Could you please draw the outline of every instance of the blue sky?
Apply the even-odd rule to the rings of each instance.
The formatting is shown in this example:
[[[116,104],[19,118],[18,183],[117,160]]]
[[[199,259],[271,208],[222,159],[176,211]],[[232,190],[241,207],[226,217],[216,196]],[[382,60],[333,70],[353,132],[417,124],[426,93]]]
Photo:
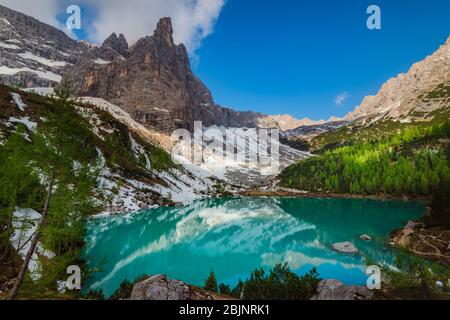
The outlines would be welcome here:
[[[218,12],[214,29],[195,49],[193,70],[210,88],[217,103],[240,110],[252,110],[272,114],[291,114],[298,118],[326,119],[333,115],[342,116],[356,107],[366,95],[376,93],[382,84],[390,78],[408,70],[410,66],[435,51],[450,36],[450,1],[446,0],[298,0],[227,0]],[[77,36],[88,38],[99,13],[92,0],[92,6],[82,5],[84,28]],[[368,30],[366,26],[366,9],[372,3],[382,8],[382,30]],[[64,17],[64,11],[58,15],[61,21]],[[122,32],[118,21],[117,33]],[[337,97],[341,97],[340,104],[336,104]]]
[[[300,118],[307,117],[314,119],[328,118],[333,115],[342,116],[359,104],[366,94],[375,94],[385,81],[401,72],[406,72],[411,65],[435,51],[450,36],[450,0],[391,0],[387,1],[341,0],[285,0],[281,1],[263,0],[229,0],[224,7],[216,24],[214,33],[204,40],[197,52],[200,60],[194,70],[213,92],[216,102],[242,110],[249,109],[271,114],[288,113]],[[382,29],[373,31],[367,29],[366,24],[367,17],[366,10],[370,4],[379,4],[382,14]],[[335,97],[346,92],[350,97],[339,106],[335,105]]]

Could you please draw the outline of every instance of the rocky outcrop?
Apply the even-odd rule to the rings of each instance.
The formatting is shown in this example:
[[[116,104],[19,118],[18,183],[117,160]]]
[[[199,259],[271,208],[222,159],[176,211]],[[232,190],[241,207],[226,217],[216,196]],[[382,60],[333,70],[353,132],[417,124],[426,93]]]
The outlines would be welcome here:
[[[9,9],[0,5],[0,83],[11,85],[19,85],[23,87],[46,87],[55,86],[61,79],[69,67],[77,61],[79,56],[85,55],[90,49],[85,45],[71,39],[63,32],[53,27],[39,21],[31,17]]]
[[[129,49],[127,41],[124,35],[120,34],[118,38],[115,32],[111,36],[106,39],[101,47],[96,50],[95,54],[100,58],[106,60],[104,61],[109,61],[114,59],[118,57],[127,58],[129,54]]]
[[[448,267],[450,264],[450,234],[446,227],[428,227],[421,221],[408,221],[405,227],[392,233],[390,239],[391,240],[390,244],[395,247],[404,249],[417,256],[428,259]],[[428,212],[432,209],[428,208]],[[425,218],[428,213],[425,213]]]
[[[224,300],[224,298],[218,295],[189,285],[181,281],[168,279],[165,275],[156,275],[134,285],[130,298],[130,300],[156,300],[160,301],[165,300]]]
[[[337,280],[323,280],[319,282],[317,289],[317,293],[313,296],[311,300],[371,300],[373,296],[373,292],[366,287],[362,286],[346,286],[341,282]]]
[[[337,251],[343,253],[349,254],[353,254],[358,253],[358,250],[353,243],[349,242],[344,242],[340,243],[336,243],[332,245],[332,248]]]
[[[406,74],[400,74],[386,82],[375,96],[369,96],[365,97],[362,103],[352,112],[347,115],[345,119],[351,121],[359,119],[368,122],[372,122],[381,119],[386,119],[397,120],[405,122],[420,119],[426,119],[429,114],[435,110],[449,105],[450,99],[450,36],[445,43],[434,53],[422,61],[414,64]],[[435,94],[428,94],[437,90]]]
[[[409,245],[412,236],[415,232],[414,228],[415,229],[418,224],[417,222],[412,221],[408,221],[404,228],[393,233],[392,237],[391,235],[391,240],[393,245],[399,247],[406,247]]]

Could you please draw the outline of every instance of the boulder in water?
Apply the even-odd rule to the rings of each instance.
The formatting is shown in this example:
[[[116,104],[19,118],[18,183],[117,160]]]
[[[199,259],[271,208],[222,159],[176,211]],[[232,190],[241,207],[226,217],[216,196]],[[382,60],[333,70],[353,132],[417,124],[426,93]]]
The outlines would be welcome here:
[[[337,243],[333,244],[332,247],[335,250],[339,252],[351,254],[358,253],[358,250],[353,243],[346,241],[348,242]]]

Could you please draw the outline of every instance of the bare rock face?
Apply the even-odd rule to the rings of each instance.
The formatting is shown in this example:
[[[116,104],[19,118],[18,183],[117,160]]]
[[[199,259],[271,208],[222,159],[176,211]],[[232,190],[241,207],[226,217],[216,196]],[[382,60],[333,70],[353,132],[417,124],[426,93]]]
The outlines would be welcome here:
[[[373,292],[366,287],[362,286],[346,286],[341,282],[337,280],[321,280],[318,285],[317,292],[312,298],[312,300],[370,300],[373,296]]]
[[[114,32],[111,36],[106,39],[101,47],[97,49],[95,54],[100,58],[106,61],[110,61],[118,57],[127,58],[129,54],[129,49],[128,44],[123,34],[120,34],[118,38]]]
[[[134,285],[130,298],[130,300],[155,300],[159,301],[166,300],[214,300],[214,294],[211,294],[206,291],[196,288],[194,288],[181,281],[167,279],[166,275],[156,275]]]
[[[79,95],[98,97],[105,99],[127,111],[134,119],[143,124],[158,131],[169,133],[178,128],[193,129],[194,121],[202,121],[204,126],[219,125],[217,126],[256,127],[256,119],[263,115],[250,112],[238,112],[220,107],[214,103],[211,93],[205,85],[192,73],[186,48],[182,44],[178,45],[174,43],[172,26],[170,18],[163,18],[159,22],[153,35],[142,38],[129,50],[125,40],[123,36],[111,35],[94,55],[80,60],[67,74],[67,78],[77,85]],[[105,60],[99,63],[98,58]]]
[[[39,21],[31,17],[9,9],[0,5],[0,83],[10,85],[19,85],[23,87],[52,87],[58,84],[62,77],[69,67],[77,61],[79,56],[82,56],[90,50],[86,45],[77,42],[71,39],[63,32],[53,27]]]

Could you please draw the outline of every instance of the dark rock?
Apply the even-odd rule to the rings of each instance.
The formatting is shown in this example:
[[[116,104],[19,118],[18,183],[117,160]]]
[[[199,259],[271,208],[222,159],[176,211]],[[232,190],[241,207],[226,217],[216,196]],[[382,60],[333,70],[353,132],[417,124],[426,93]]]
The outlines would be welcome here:
[[[107,60],[107,61],[112,60],[118,57],[122,57],[124,58],[128,57],[129,53],[129,49],[128,44],[123,34],[120,34],[118,38],[114,32],[112,35],[105,40],[101,47],[97,50],[96,54],[97,54],[99,58]]]

